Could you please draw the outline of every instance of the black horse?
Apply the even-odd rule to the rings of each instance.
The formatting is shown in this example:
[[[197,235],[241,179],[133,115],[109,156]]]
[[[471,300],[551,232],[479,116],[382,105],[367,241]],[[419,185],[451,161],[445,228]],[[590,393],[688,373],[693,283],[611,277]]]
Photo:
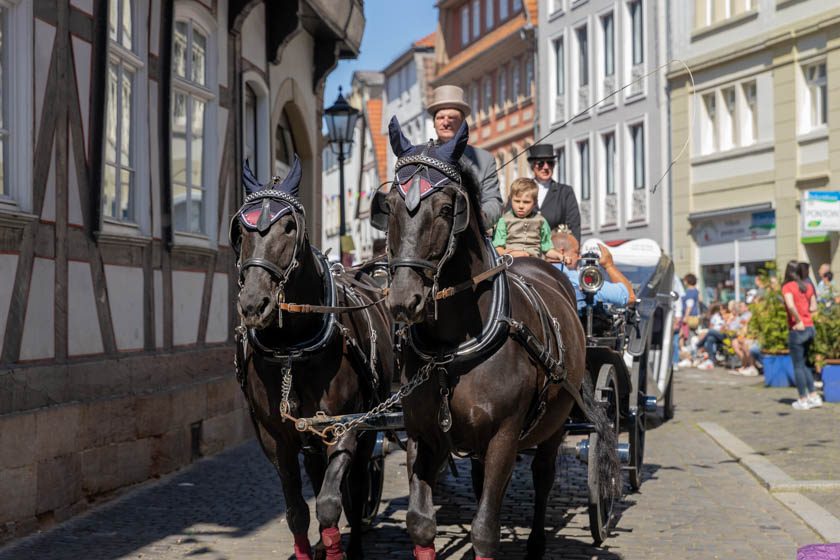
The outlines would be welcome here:
[[[387,227],[389,265],[393,275],[387,302],[395,319],[403,325],[402,383],[417,382],[417,388],[402,400],[408,439],[409,505],[407,521],[416,559],[433,560],[436,525],[433,498],[435,478],[452,450],[473,457],[473,487],[479,503],[470,535],[477,559],[490,559],[497,553],[500,536],[499,516],[503,498],[519,450],[537,446],[532,468],[536,500],[528,550],[529,558],[542,558],[545,547],[544,520],[548,497],[554,481],[556,460],[565,421],[576,404],[593,423],[603,444],[598,447],[601,488],[611,495],[619,491],[620,477],[615,449],[617,440],[602,407],[594,403],[591,382],[585,372],[585,337],[568,280],[549,264],[534,258],[500,260],[489,243],[479,207],[477,179],[456,164],[468,142],[468,129],[465,123],[453,139],[442,145],[414,146],[405,138],[395,117],[389,127],[391,146],[397,158],[396,177],[389,192],[375,195],[373,222],[376,227]]]
[[[333,416],[368,410],[388,395],[392,374],[393,355],[390,318],[382,303],[376,301],[377,286],[368,277],[331,269],[325,256],[310,245],[305,228],[305,211],[297,196],[301,172],[297,158],[287,178],[278,184],[260,185],[245,166],[244,178],[247,194],[244,204],[231,223],[231,245],[238,254],[240,285],[238,308],[241,324],[237,331],[237,370],[262,449],[280,475],[286,503],[286,519],[294,536],[296,560],[312,560],[315,556],[332,560],[344,558],[338,524],[343,505],[352,530],[347,552],[351,558],[361,558],[361,530],[368,493],[367,469],[375,441],[375,434],[350,432],[328,447],[317,434],[298,432],[294,419],[313,416],[320,411]],[[310,520],[309,509],[303,497],[298,455],[304,451],[304,465],[317,495],[316,510],[322,540],[314,556],[307,535]]]

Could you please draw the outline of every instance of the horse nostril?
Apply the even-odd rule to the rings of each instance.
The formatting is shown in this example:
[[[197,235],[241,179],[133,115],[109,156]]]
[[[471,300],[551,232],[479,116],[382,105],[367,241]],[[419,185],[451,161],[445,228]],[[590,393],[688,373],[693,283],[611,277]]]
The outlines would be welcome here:
[[[268,306],[271,300],[267,297],[263,297],[260,307],[259,312],[260,316],[264,313]]]
[[[419,313],[422,309],[422,298],[419,294],[415,294],[412,299],[409,305],[409,309],[415,313]]]

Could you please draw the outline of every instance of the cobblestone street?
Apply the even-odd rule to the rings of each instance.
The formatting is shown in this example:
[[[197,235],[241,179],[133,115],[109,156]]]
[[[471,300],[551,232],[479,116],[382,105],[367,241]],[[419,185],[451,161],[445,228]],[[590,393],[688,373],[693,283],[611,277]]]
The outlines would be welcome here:
[[[677,373],[676,395],[678,406],[676,419],[648,432],[644,483],[640,493],[626,495],[614,535],[600,548],[591,547],[585,497],[585,468],[573,457],[562,458],[547,520],[549,558],[664,559],[762,558],[769,559],[793,558],[797,547],[823,540],[698,425],[711,421],[741,440],[795,480],[840,480],[839,405],[829,403],[820,410],[797,412],[789,407],[796,389],[764,389],[759,378],[742,378],[717,369],[709,372],[690,370]],[[282,516],[283,502],[277,477],[254,442],[203,460],[171,477],[140,487],[111,503],[45,533],[31,536],[0,550],[0,560],[48,560],[137,558],[167,560],[176,558],[241,559],[290,558],[291,538]],[[392,452],[388,457],[387,477],[380,518],[365,538],[368,559],[410,558],[411,546],[404,524],[407,501],[404,453]],[[460,461],[460,478],[447,474],[437,489],[439,559],[470,559],[469,525],[474,509],[467,461]],[[503,543],[497,559],[523,558],[531,514],[530,457],[520,459],[506,498],[502,521]],[[840,492],[836,488],[806,492],[811,499],[837,517]]]

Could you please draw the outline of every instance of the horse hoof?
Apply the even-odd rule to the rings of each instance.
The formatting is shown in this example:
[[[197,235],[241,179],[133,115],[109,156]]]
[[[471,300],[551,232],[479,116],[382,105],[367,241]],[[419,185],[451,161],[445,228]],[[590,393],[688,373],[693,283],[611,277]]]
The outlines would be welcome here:
[[[527,542],[527,560],[539,560],[543,559],[545,551],[545,537],[536,537],[534,532]]]

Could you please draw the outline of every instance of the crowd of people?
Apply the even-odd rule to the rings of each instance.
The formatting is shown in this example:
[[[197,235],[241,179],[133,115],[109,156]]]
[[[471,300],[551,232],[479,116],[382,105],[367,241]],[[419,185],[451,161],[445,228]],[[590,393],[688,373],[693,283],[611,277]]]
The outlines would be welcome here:
[[[833,281],[833,275],[828,264],[821,265],[818,271],[818,284],[814,284],[810,277],[810,266],[808,262],[790,261],[786,266],[781,284],[776,276],[756,277],[755,287],[747,291],[745,301],[732,300],[726,303],[714,302],[707,306],[701,300],[695,274],[687,274],[683,279],[685,293],[681,300],[680,318],[675,324],[673,346],[673,361],[676,369],[695,367],[705,371],[719,366],[734,375],[757,376],[762,373],[762,352],[758,341],[752,337],[749,325],[752,318],[750,304],[759,302],[766,297],[781,297],[787,316],[788,334],[787,339],[798,396],[792,405],[795,410],[806,410],[822,406],[822,400],[817,390],[819,384],[815,379],[813,364],[809,363],[810,350],[815,338],[813,315],[820,305],[827,307],[840,303]]]

